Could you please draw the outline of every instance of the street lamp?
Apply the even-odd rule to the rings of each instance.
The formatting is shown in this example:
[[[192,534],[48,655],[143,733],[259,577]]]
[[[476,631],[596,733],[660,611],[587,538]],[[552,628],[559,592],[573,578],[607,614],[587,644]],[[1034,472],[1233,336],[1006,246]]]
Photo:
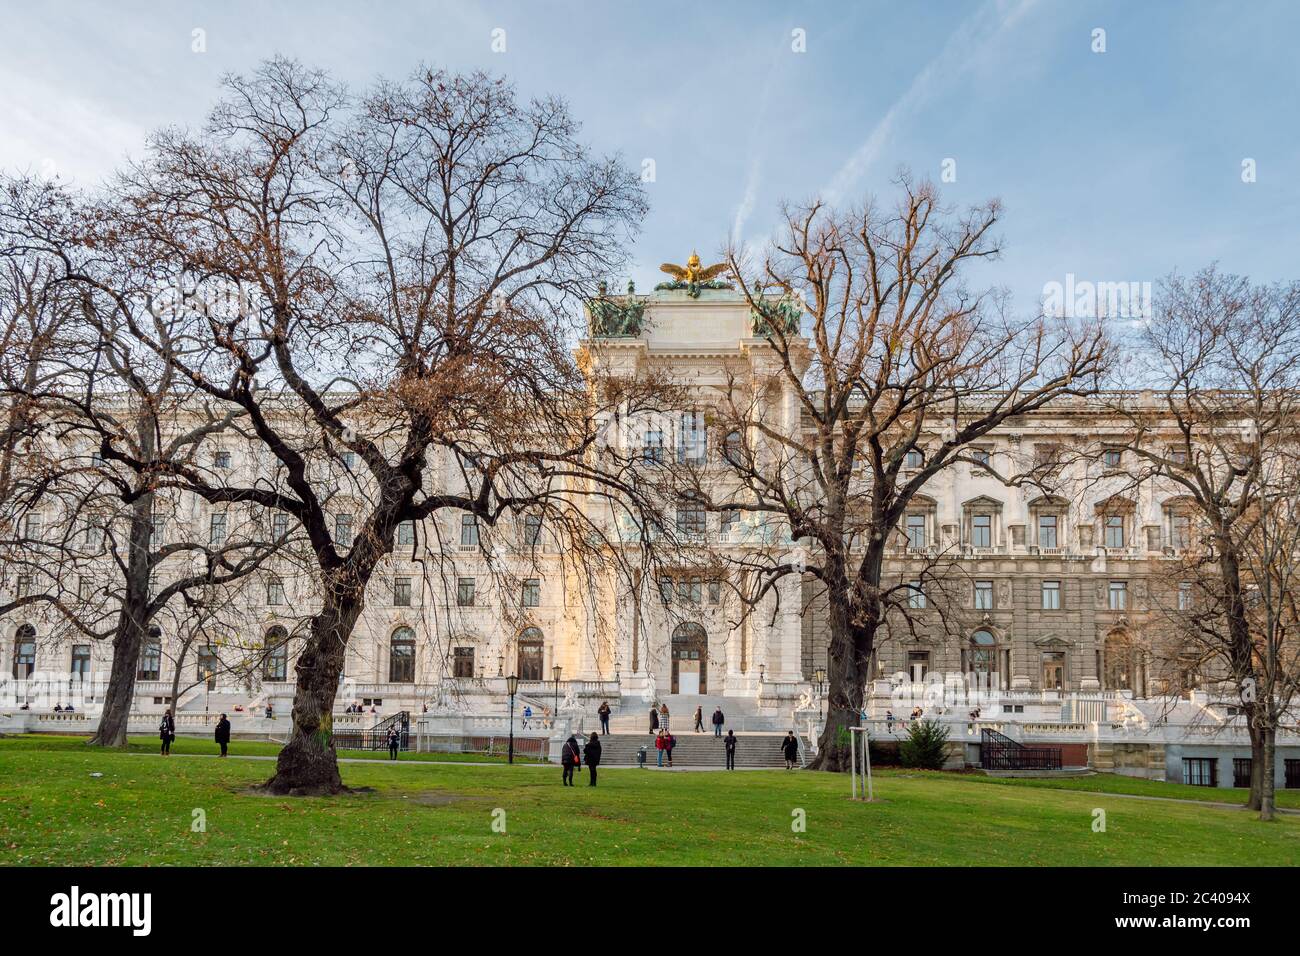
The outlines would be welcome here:
[[[210,669],[206,669],[204,674],[205,680],[205,719],[208,715],[210,699],[211,682],[212,672]]]
[[[509,738],[508,763],[512,764],[514,754],[513,723],[515,700],[515,696],[518,688],[519,678],[513,674],[506,678],[507,688],[510,699]]]
[[[498,658],[498,677],[503,677],[503,669],[504,655],[499,653]]]
[[[822,718],[822,707],[825,690],[826,677],[826,673],[825,669],[820,667],[815,670],[814,677],[818,690],[819,708],[819,723]]]
[[[621,682],[621,664],[616,658],[615,665],[615,683],[618,684]]]
[[[553,666],[552,671],[555,684],[553,718],[558,718],[558,691],[562,668],[558,664]]]

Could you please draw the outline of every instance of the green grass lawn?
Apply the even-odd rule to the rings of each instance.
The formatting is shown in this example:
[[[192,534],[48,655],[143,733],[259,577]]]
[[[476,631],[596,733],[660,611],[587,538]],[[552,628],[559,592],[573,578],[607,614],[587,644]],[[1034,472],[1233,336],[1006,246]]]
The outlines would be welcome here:
[[[331,799],[267,798],[242,792],[271,775],[269,761],[155,757],[142,739],[139,752],[99,752],[68,738],[0,738],[0,858],[6,865],[363,865],[367,864],[574,865],[1295,865],[1300,862],[1300,817],[1264,825],[1242,810],[1129,799],[967,775],[885,771],[876,777],[877,804],[850,802],[847,777],[805,772],[678,773],[631,769],[603,771],[600,788],[561,788],[558,767],[376,762],[344,764],[344,782],[370,791]],[[1093,832],[1094,807],[1106,810],[1106,832]],[[206,814],[206,833],[190,829],[196,808]],[[800,814],[807,821],[804,833],[791,830]],[[1097,777],[1061,784],[1124,780]],[[503,811],[506,833],[493,831]]]

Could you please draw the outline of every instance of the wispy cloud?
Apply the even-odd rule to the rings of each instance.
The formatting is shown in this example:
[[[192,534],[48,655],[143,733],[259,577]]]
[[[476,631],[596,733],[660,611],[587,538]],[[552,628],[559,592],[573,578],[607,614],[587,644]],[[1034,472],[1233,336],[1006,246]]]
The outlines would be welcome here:
[[[997,40],[1019,22],[1038,0],[990,0],[957,27],[938,54],[917,74],[907,88],[875,125],[866,139],[841,167],[821,191],[821,197],[829,203],[836,203],[843,199],[874,164],[897,127],[904,122],[946,84],[950,84],[964,72],[984,61],[998,56]]]

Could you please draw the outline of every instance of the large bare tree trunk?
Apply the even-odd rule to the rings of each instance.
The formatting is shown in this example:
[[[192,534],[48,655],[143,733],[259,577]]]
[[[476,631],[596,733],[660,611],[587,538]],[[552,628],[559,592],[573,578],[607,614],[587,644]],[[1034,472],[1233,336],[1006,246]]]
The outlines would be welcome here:
[[[828,691],[826,719],[818,745],[818,754],[811,765],[812,769],[840,772],[850,770],[851,727],[859,726],[866,677],[866,665],[874,645],[876,626],[856,627],[850,623],[850,610],[843,588],[837,593],[830,594],[830,611],[829,618],[831,638],[828,656]]]
[[[153,494],[144,494],[132,504],[132,510],[126,580],[113,643],[113,659],[98,728],[88,743],[93,746],[126,748],[129,716],[133,701],[138,662],[146,635],[149,621],[149,596],[151,571],[149,557],[152,522]]]
[[[1271,821],[1275,817],[1275,733],[1272,728],[1261,728],[1261,752],[1260,803],[1258,808],[1261,821]]]
[[[297,661],[292,736],[278,756],[276,773],[264,786],[269,792],[284,795],[329,795],[344,792],[332,737],[332,711],[344,665],[347,641],[364,604],[364,585],[341,593],[331,591],[323,608],[311,621],[308,638]]]

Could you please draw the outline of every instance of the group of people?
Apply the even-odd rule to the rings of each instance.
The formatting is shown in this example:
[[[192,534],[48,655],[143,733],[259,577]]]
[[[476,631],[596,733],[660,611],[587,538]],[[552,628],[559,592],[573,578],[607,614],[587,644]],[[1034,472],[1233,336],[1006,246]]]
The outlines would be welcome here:
[[[361,714],[368,713],[374,715],[378,713],[373,704],[367,712],[360,702],[355,702],[345,707],[344,714]]]
[[[53,713],[75,713],[72,703],[70,703],[64,708],[60,703],[57,703],[53,709]]]
[[[539,729],[546,729],[554,726],[554,721],[549,707],[544,707],[539,721],[537,725]],[[522,724],[523,728],[528,729],[530,725],[530,721],[534,719],[534,712],[529,704],[525,704],[523,708],[522,717]]]
[[[562,772],[562,785],[574,786],[574,773],[585,762],[589,772],[589,786],[597,786],[597,771],[601,758],[601,745],[598,732],[592,731],[584,745],[580,745],[576,735],[570,735],[563,746],[561,754]]]

